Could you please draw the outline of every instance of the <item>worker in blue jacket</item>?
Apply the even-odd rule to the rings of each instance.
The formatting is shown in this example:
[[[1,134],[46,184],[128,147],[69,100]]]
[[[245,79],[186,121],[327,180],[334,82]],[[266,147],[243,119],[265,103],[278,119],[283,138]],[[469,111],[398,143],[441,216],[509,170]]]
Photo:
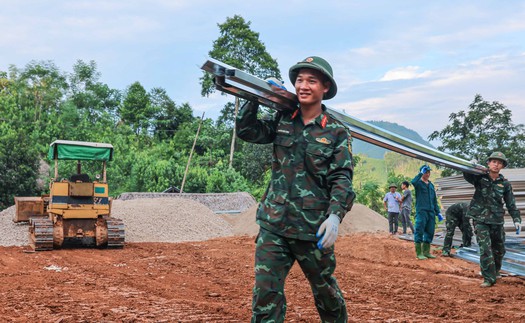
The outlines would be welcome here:
[[[430,245],[433,239],[435,228],[435,217],[437,216],[440,222],[443,220],[437,200],[436,192],[433,183],[429,180],[431,169],[428,165],[423,165],[420,169],[420,171],[411,182],[414,187],[416,202],[415,230],[414,239],[417,259],[421,260],[431,258],[435,258],[435,256],[430,253]]]

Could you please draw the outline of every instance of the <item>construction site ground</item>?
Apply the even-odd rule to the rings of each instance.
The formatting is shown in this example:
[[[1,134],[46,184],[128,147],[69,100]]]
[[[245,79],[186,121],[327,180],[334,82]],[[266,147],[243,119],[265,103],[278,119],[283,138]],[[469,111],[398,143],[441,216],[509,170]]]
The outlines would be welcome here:
[[[255,220],[257,205],[253,198],[243,193],[230,194],[179,196],[153,195],[113,201],[113,214],[123,219],[126,226],[126,246],[122,249],[110,250],[88,249],[68,249],[31,253],[27,245],[27,224],[13,222],[15,206],[0,212],[0,322],[248,322],[251,315],[251,304],[254,275],[254,240],[258,230]],[[525,322],[525,279],[518,277],[504,277],[491,288],[480,288],[479,265],[457,258],[441,258],[439,247],[434,246],[433,252],[438,258],[430,260],[415,260],[414,243],[388,234],[388,223],[385,217],[357,203],[342,221],[336,246],[337,266],[335,274],[346,299],[350,322]],[[285,291],[288,305],[286,322],[319,322],[310,288],[299,267],[294,265],[286,282]],[[241,213],[220,213],[225,210],[241,210]]]
[[[0,320],[6,322],[40,321],[45,322],[148,322],[248,322],[251,314],[251,290],[253,283],[253,260],[254,238],[250,236],[234,236],[196,242],[168,243],[129,243],[123,250],[65,249],[50,252],[26,253],[27,247],[0,247],[0,304]],[[478,265],[459,259],[439,257],[435,259],[419,261],[415,259],[413,243],[382,233],[356,233],[338,238],[337,244],[337,262],[336,276],[344,293],[351,322],[381,321],[386,322],[525,322],[525,314],[522,309],[525,301],[525,281],[517,277],[504,277],[492,288],[485,289],[478,287],[481,281]],[[296,264],[287,279],[285,290],[288,304],[286,322],[319,322],[309,285]]]

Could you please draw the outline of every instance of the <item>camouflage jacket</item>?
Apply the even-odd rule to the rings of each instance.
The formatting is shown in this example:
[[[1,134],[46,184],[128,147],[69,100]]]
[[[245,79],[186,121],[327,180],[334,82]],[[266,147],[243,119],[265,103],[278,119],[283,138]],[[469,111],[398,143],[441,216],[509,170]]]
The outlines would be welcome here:
[[[470,204],[470,208],[467,214],[468,217],[478,222],[489,224],[504,224],[504,202],[514,222],[521,222],[520,211],[517,209],[511,184],[501,173],[496,180],[492,180],[488,174],[479,175],[463,173],[465,180],[474,186],[475,192]]]
[[[440,213],[440,209],[437,201],[437,197],[434,185],[430,180],[428,184],[421,180],[422,174],[420,173],[413,178],[411,182],[414,187],[416,203],[416,213],[423,211],[434,211],[436,217]]]
[[[273,143],[272,169],[271,180],[257,211],[257,222],[261,227],[283,236],[302,240],[317,241],[315,234],[323,221],[331,214],[336,214],[341,220],[351,208],[355,196],[352,186],[353,171],[350,134],[343,124],[326,112],[324,105],[323,112],[311,123],[304,125],[299,109],[292,113],[278,112],[266,120],[257,119],[258,104],[247,103],[241,110],[237,120],[236,129],[238,137],[249,142],[262,144]]]
[[[447,208],[446,213],[446,218],[452,217],[465,220],[468,210],[469,204],[464,202],[460,202],[458,203],[452,204],[451,206]]]

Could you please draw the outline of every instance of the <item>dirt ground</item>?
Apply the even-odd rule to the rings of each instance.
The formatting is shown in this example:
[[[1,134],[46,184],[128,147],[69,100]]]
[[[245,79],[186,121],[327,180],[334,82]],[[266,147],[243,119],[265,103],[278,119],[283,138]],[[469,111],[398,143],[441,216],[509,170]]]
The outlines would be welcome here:
[[[0,322],[22,322],[31,321],[56,322],[249,322],[251,310],[251,290],[253,282],[253,260],[254,238],[249,236],[219,238],[198,242],[170,243],[127,243],[123,250],[68,249],[26,254],[25,247],[0,247]],[[412,243],[381,233],[355,233],[338,238],[336,249],[338,264],[336,276],[347,300],[350,322],[524,322],[525,280],[517,277],[504,277],[492,288],[482,290],[478,266],[460,259],[439,257],[433,260],[416,261]],[[296,264],[288,277],[285,289],[288,303],[286,322],[319,322],[308,283]]]

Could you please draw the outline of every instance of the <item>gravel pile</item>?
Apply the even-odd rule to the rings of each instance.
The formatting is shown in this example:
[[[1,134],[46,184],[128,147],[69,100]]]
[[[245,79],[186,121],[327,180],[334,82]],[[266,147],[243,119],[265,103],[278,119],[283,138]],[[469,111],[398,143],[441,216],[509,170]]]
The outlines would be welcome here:
[[[13,220],[16,209],[14,205],[0,212],[0,246],[22,246],[28,244],[28,225],[23,223],[14,223]]]
[[[126,242],[168,242],[199,241],[226,236],[249,235],[254,236],[258,233],[259,227],[255,222],[257,204],[252,196],[246,193],[204,194],[138,193],[127,193],[120,198],[112,201],[112,216],[123,220],[126,230]],[[386,231],[389,223],[384,217],[362,205],[356,204],[346,216],[340,227],[340,234],[344,235],[356,232],[369,232]],[[15,205],[0,213],[0,246],[26,246],[28,242],[28,224],[12,222],[15,212]],[[219,211],[244,210],[239,213],[223,213]]]
[[[157,198],[153,199],[117,200],[112,201],[112,216],[123,220],[126,228],[126,242],[167,242],[198,241],[233,235],[232,225],[205,205],[194,200],[182,198]],[[24,246],[28,244],[28,231],[29,227],[27,223],[14,223],[15,205],[0,212],[0,246]]]
[[[215,212],[228,211],[233,211],[242,212],[253,206],[256,202],[253,196],[246,192],[222,193],[161,193],[139,192],[128,192],[126,193],[122,193],[116,200],[148,199],[149,198],[174,198],[181,199],[179,198],[190,199],[202,203]]]
[[[231,225],[205,205],[193,200],[181,198],[156,198],[152,199],[144,198],[131,200],[114,200],[112,204],[112,216],[122,219],[126,228],[126,242],[166,242],[199,241],[225,236],[233,236]]]

